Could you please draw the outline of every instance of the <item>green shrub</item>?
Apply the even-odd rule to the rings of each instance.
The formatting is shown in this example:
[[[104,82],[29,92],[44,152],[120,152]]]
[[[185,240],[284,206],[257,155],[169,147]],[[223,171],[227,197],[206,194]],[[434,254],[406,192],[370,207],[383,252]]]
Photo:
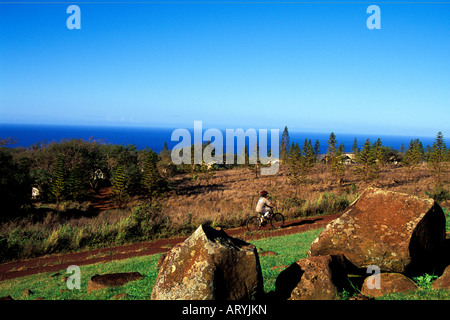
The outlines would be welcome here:
[[[443,186],[439,185],[437,186],[431,190],[425,192],[427,196],[428,196],[436,201],[443,201],[450,200],[450,191],[444,188]]]

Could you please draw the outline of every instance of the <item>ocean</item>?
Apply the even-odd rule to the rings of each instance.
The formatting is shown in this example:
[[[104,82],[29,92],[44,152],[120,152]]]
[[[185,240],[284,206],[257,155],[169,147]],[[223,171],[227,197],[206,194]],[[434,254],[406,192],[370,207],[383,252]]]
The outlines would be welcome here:
[[[180,142],[178,141],[171,141],[172,132],[176,129],[167,128],[143,127],[118,127],[96,126],[58,125],[18,124],[0,124],[0,139],[11,137],[15,138],[17,143],[9,147],[28,147],[40,142],[57,142],[67,139],[73,138],[86,140],[91,138],[101,140],[105,143],[110,144],[128,145],[132,144],[136,145],[138,149],[150,148],[159,153],[163,148],[166,141],[170,150]],[[368,137],[374,143],[379,137],[384,146],[389,146],[395,149],[399,150],[402,144],[407,148],[411,139],[420,139],[424,147],[433,144],[435,137],[406,136],[380,135],[342,134],[335,132],[338,145],[342,142],[345,146],[346,153],[351,151],[355,136],[358,142],[358,146],[361,148]],[[321,153],[326,153],[327,144],[330,133],[293,132],[289,132],[290,142],[298,142],[301,147],[305,139],[311,139],[313,146],[317,138],[320,144]],[[194,137],[192,128],[185,128],[192,134],[192,142]],[[270,148],[270,133],[267,141]],[[279,132],[279,137],[281,140],[282,127]],[[225,138],[225,130],[221,130]],[[236,130],[240,128],[229,128]]]

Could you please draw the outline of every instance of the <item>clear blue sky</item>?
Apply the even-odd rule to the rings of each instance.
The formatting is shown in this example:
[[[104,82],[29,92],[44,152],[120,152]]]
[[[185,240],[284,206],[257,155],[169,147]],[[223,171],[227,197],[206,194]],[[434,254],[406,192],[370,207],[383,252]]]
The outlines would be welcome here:
[[[193,120],[203,120],[203,128],[283,128],[286,124],[291,131],[391,134],[433,136],[440,130],[448,138],[450,130],[450,4],[326,3],[187,3],[105,4],[97,3],[78,3],[81,10],[81,30],[68,30],[66,8],[71,4],[0,4],[0,123],[33,123],[155,126],[193,128]],[[368,30],[366,8],[371,4],[378,4],[381,10],[381,30]]]

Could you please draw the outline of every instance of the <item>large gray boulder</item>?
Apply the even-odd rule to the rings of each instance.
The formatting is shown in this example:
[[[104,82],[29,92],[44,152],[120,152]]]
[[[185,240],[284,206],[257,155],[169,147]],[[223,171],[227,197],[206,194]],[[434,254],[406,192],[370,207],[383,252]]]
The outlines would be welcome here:
[[[223,230],[216,230],[207,225],[201,225],[191,236],[182,243],[177,245],[168,252],[162,262],[152,293],[151,298],[155,300],[248,300],[258,298],[263,292],[263,279],[257,251],[255,246],[239,239],[230,237]]]

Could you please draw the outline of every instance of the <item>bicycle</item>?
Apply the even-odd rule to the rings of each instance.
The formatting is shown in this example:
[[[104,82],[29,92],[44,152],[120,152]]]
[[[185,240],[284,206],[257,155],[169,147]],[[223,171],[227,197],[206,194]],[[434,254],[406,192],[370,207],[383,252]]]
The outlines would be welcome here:
[[[253,216],[248,219],[246,223],[247,230],[251,232],[256,231],[257,231],[262,227],[266,226],[268,222],[274,229],[278,229],[282,227],[283,227],[285,219],[283,215],[282,214],[277,212],[278,213],[270,213],[268,218],[264,218],[262,222],[261,221],[261,215],[259,216]]]

